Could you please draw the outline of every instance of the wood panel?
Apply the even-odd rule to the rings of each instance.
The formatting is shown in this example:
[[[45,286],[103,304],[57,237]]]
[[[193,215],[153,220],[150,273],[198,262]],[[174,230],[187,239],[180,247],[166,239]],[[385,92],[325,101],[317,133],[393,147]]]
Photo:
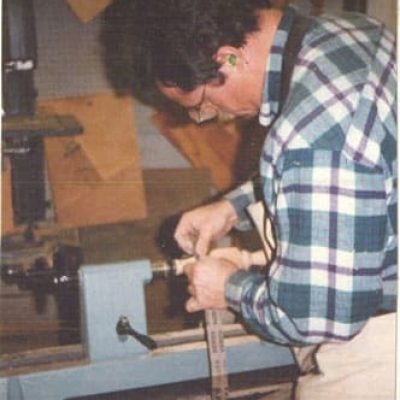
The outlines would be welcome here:
[[[4,157],[2,161],[3,165],[1,175],[1,233],[4,234],[12,232],[15,228],[14,224],[13,213],[12,198],[11,175],[11,165],[10,161],[8,157]]]
[[[164,259],[156,240],[161,226],[167,218],[200,204],[210,197],[210,176],[207,170],[201,169],[150,169],[143,172],[146,191],[146,196],[148,200],[148,217],[141,221],[85,227],[79,229],[79,239],[85,254],[85,262],[89,264],[97,264],[146,258],[156,262]]]
[[[91,21],[94,18],[110,4],[113,0],[66,0],[72,10],[79,19],[84,23]]]
[[[45,138],[46,159],[48,164],[50,186],[58,224],[62,227],[69,227],[137,220],[146,217],[146,204],[134,123],[132,98],[126,97],[118,97],[112,93],[101,93],[92,95],[39,101],[38,108],[41,113],[74,115],[84,127],[83,134],[75,137]]]

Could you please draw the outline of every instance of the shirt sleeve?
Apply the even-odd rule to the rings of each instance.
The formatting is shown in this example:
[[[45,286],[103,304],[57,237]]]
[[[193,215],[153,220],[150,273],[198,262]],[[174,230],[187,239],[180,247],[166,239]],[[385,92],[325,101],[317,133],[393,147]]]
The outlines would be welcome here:
[[[226,285],[226,298],[231,307],[242,314],[245,322],[259,335],[279,343],[297,345],[317,344],[328,341],[347,341],[356,335],[367,321],[378,309],[382,301],[382,284],[380,273],[387,236],[387,206],[383,172],[379,167],[369,168],[345,158],[339,151],[304,149],[288,151],[284,159],[280,180],[274,201],[276,209],[274,219],[277,241],[277,256],[266,275],[240,271],[232,276]]]
[[[251,204],[255,202],[254,183],[251,179],[243,184],[231,191],[227,193],[224,197],[231,202],[238,216],[238,221],[235,226],[236,229],[241,230],[248,230],[252,228],[252,224],[246,211],[246,208]]]

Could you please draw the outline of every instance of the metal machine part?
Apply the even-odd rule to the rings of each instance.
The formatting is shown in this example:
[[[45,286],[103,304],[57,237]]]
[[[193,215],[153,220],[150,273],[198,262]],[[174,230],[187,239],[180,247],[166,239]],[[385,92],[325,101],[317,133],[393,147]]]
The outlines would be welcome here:
[[[74,135],[82,133],[83,127],[71,116],[14,116],[10,117],[5,116],[2,122],[3,154],[11,158],[11,167],[12,199],[15,225],[24,224],[29,225],[46,219],[46,211],[49,206],[45,188],[46,182],[44,144],[43,138],[47,136]]]
[[[20,290],[32,292],[36,313],[41,314],[46,311],[48,295],[54,296],[60,326],[59,331],[59,344],[71,344],[78,343],[81,339],[79,331],[81,323],[81,319],[79,307],[79,268],[83,265],[84,257],[83,250],[78,246],[68,245],[58,241],[56,237],[44,238],[35,237],[35,230],[28,230],[23,234],[4,236],[2,240],[1,269],[1,278],[6,285],[16,285]],[[153,349],[158,346],[151,337],[141,334],[131,326],[128,319],[125,315],[119,319],[116,329],[122,340],[126,340],[129,335],[149,349]],[[164,261],[152,264],[152,279],[164,278],[171,282],[177,274],[174,262]]]
[[[22,247],[19,250],[14,248],[11,252],[9,248],[3,244],[3,251],[1,263],[1,275],[3,280],[9,284],[15,284],[22,289],[35,291],[40,290],[52,291],[61,285],[77,285],[78,271],[83,262],[83,254],[81,248],[74,246],[58,244],[45,241],[38,241]]]
[[[83,350],[84,359],[67,361],[32,370],[13,368],[0,372],[0,397],[9,400],[34,400],[44,398],[58,399],[69,398],[134,389],[208,378],[209,374],[208,359],[203,329],[175,332],[154,336],[153,340],[158,344],[164,342],[164,346],[150,350],[137,340],[122,340],[115,329],[116,322],[121,315],[126,316],[138,332],[147,336],[146,308],[144,297],[144,285],[152,279],[152,269],[149,260],[98,265],[84,265],[79,268],[79,286],[81,302]],[[227,370],[229,374],[243,373],[270,368],[293,366],[293,358],[289,349],[263,341],[254,336],[245,334],[241,331],[239,336],[230,336],[225,339],[225,348],[227,360]]]
[[[5,0],[3,10],[4,11],[3,22],[4,52],[2,62],[2,67],[4,74],[3,105],[5,115],[9,116],[14,115],[33,115],[35,111],[35,106],[36,90],[34,89],[33,72],[37,62],[37,57],[36,34],[33,5],[32,0]]]
[[[158,346],[157,344],[150,336],[141,334],[131,327],[129,320],[126,316],[121,316],[118,321],[116,327],[116,331],[118,335],[122,337],[122,340],[125,340],[127,335],[131,336],[145,346],[147,349],[152,350],[156,349]]]
[[[44,137],[63,134],[77,134],[82,132],[82,127],[75,121],[71,124],[72,117],[65,121],[61,119],[54,123],[54,116],[46,117],[40,117],[36,115],[36,100],[37,94],[34,84],[34,72],[37,62],[37,45],[33,1],[29,0],[5,0],[3,10],[3,47],[2,68],[4,79],[2,90],[2,150],[3,154],[10,157],[11,163],[13,216],[15,224],[32,224],[46,219],[46,213],[49,206],[45,188],[46,181],[45,177]]]
[[[6,285],[17,285],[19,289],[31,292],[37,314],[44,314],[47,308],[49,295],[53,296],[56,304],[59,321],[58,340],[59,344],[67,344],[78,343],[80,339],[79,324],[80,326],[79,303],[78,269],[83,264],[83,253],[80,247],[59,243],[54,239],[34,239],[28,240],[24,237],[14,236],[3,238],[1,260],[1,278]]]

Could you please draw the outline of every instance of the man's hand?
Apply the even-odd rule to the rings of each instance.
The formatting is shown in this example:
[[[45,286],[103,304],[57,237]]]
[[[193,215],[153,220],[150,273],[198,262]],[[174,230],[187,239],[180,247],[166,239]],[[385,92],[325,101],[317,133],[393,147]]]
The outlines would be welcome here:
[[[183,214],[177,226],[174,236],[180,247],[188,254],[200,256],[205,256],[209,251],[211,243],[227,234],[233,227],[237,221],[237,215],[235,210],[228,200],[220,200],[220,201],[194,209]]]
[[[194,312],[206,309],[223,309],[228,307],[225,298],[225,285],[230,276],[238,270],[237,266],[231,262],[225,259],[220,259],[209,257],[204,257],[193,263],[187,264],[184,268],[184,272],[187,276],[189,281],[188,290],[191,296],[185,305],[188,312]]]

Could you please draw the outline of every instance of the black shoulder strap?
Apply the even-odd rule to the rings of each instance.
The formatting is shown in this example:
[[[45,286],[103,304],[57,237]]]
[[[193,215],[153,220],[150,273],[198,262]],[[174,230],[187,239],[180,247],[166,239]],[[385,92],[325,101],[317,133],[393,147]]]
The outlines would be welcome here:
[[[300,51],[303,38],[310,28],[313,22],[312,18],[296,13],[293,20],[292,25],[283,54],[282,76],[281,87],[281,96],[279,112],[280,113],[285,102],[288,94],[293,71],[299,51]]]

